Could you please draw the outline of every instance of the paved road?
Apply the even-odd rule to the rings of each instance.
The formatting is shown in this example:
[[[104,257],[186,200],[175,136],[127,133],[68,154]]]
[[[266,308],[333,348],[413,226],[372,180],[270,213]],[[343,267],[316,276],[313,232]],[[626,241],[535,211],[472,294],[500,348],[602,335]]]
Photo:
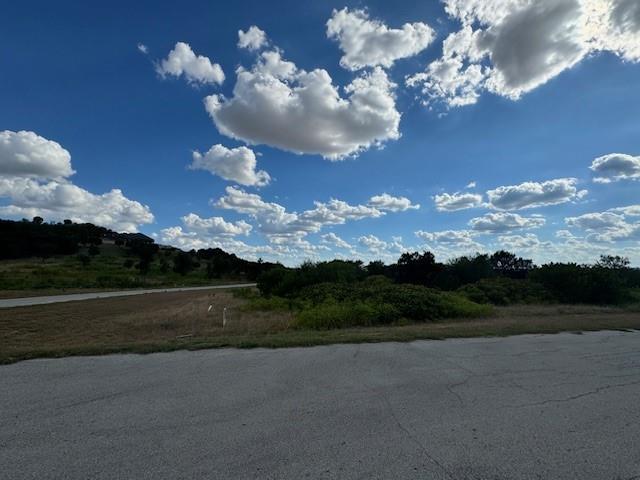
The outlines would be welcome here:
[[[75,301],[89,300],[94,299],[138,295],[145,294],[175,292],[219,289],[238,288],[251,287],[257,285],[254,283],[247,283],[245,284],[219,285],[213,286],[172,288],[156,289],[132,290],[86,293],[35,297],[31,297],[8,299],[0,299],[0,308],[7,308],[48,304]]]
[[[640,333],[603,332],[580,335],[522,336],[509,338],[335,346],[273,350],[220,350],[29,361],[0,368],[0,478],[5,479],[358,479],[533,479],[628,480],[640,476]]]

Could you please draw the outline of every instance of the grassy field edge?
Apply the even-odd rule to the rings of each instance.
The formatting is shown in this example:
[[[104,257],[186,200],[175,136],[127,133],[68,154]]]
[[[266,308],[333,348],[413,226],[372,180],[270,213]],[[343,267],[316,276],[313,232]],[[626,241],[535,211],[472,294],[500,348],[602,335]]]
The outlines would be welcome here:
[[[510,320],[495,318],[487,320],[444,322],[398,326],[357,328],[325,331],[299,330],[272,333],[220,336],[215,338],[197,337],[156,342],[139,342],[127,344],[93,346],[87,347],[62,347],[58,349],[31,349],[20,351],[4,352],[0,349],[0,363],[5,365],[31,359],[46,358],[58,358],[76,356],[94,356],[112,354],[141,354],[223,348],[272,348],[308,347],[335,344],[374,343],[385,342],[407,342],[419,340],[442,340],[455,338],[500,337],[528,334],[553,334],[565,332],[577,333],[608,330],[613,331],[640,331],[640,315],[626,315],[613,313],[596,318],[586,315],[572,315],[552,321],[545,319],[538,322],[523,322],[521,318]]]

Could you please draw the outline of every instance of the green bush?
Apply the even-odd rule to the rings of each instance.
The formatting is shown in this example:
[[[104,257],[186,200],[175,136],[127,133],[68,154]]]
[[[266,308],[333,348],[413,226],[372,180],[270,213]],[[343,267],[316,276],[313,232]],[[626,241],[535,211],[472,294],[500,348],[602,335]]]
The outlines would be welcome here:
[[[310,286],[300,291],[298,297],[300,310],[297,316],[300,327],[321,329],[388,324],[403,320],[423,322],[449,318],[465,318],[486,316],[492,311],[488,305],[479,305],[457,294],[430,289],[419,285],[403,284],[396,284],[382,277],[370,277],[364,281],[349,284],[327,283]]]
[[[341,302],[327,301],[327,302],[310,307],[301,311],[297,316],[297,326],[304,328],[323,330],[360,326],[371,326],[381,324],[389,324],[401,318],[399,311],[392,305],[381,303],[358,301]]]
[[[257,311],[283,311],[296,309],[295,303],[290,299],[280,297],[272,296],[270,297],[259,297],[251,298],[245,308],[248,310]]]
[[[539,284],[524,279],[520,280],[503,277],[497,277],[489,279],[483,279],[473,284],[463,286],[458,289],[457,293],[476,303],[485,304],[503,305],[541,303],[546,303],[551,299],[551,295]]]
[[[231,291],[233,296],[233,297],[237,298],[246,299],[253,299],[258,297],[258,292],[254,291],[256,290],[252,288],[236,288]]]

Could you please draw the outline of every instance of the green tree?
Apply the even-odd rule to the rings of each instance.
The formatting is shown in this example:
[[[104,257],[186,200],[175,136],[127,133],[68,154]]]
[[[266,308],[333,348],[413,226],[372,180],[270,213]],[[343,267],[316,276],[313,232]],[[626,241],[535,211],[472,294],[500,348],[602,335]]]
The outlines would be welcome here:
[[[608,255],[601,255],[599,261],[595,264],[599,267],[607,269],[618,270],[627,269],[630,265],[630,261],[627,257]]]
[[[191,254],[186,252],[180,251],[173,259],[174,266],[173,267],[173,271],[181,275],[185,276],[194,269],[194,262]]]

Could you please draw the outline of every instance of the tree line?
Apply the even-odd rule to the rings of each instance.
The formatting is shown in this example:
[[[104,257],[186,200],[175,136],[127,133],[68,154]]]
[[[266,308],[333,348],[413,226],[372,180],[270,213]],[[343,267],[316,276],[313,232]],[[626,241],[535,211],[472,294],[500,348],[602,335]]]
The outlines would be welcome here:
[[[121,266],[125,269],[136,268],[141,275],[148,275],[153,265],[160,274],[172,272],[185,276],[197,271],[209,279],[233,278],[254,280],[263,272],[283,265],[267,262],[246,260],[217,248],[186,251],[166,246],[162,251],[152,238],[139,234],[120,234],[109,229],[89,223],[75,223],[69,219],[62,222],[46,223],[42,217],[35,217],[31,220],[23,219],[22,221],[0,220],[0,260],[30,258],[40,258],[44,261],[52,256],[77,255],[78,262],[85,268],[92,263],[92,259],[100,254],[104,239],[110,239],[118,247],[123,249],[128,257]]]
[[[88,223],[78,224],[69,220],[59,223],[45,223],[41,217],[35,217],[32,221],[24,220],[20,221],[0,220],[0,259],[13,259],[35,257],[46,258],[55,255],[69,255],[77,253],[82,246],[96,246],[101,244],[103,236],[107,233],[108,229]]]
[[[501,250],[492,254],[479,254],[455,258],[445,263],[437,262],[434,255],[428,251],[403,253],[395,263],[387,265],[380,261],[369,262],[335,260],[327,262],[306,262],[296,269],[275,268],[258,277],[258,287],[264,296],[292,297],[309,286],[327,283],[348,285],[375,276],[385,277],[397,284],[414,284],[442,291],[458,292],[476,303],[490,303],[497,304],[553,302],[572,303],[617,304],[632,300],[633,289],[640,288],[640,269],[631,268],[628,259],[618,256],[602,256],[595,264],[559,263],[555,262],[537,266],[532,260],[519,257],[513,253]]]

